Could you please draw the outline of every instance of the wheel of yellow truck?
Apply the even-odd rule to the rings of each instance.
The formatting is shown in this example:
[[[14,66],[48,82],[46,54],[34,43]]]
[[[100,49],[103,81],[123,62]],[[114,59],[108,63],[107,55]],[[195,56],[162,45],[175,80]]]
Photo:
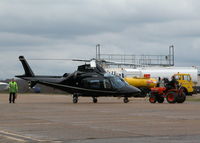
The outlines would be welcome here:
[[[177,97],[177,93],[175,92],[168,92],[166,95],[167,102],[170,103],[176,103],[177,99],[176,101]]]

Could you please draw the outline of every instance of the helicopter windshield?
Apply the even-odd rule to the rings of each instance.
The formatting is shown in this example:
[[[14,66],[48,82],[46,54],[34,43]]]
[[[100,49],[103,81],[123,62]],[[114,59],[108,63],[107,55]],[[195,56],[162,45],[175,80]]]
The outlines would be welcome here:
[[[124,80],[118,77],[111,77],[110,79],[111,83],[114,88],[121,88],[125,86],[126,86],[126,82],[122,81]]]

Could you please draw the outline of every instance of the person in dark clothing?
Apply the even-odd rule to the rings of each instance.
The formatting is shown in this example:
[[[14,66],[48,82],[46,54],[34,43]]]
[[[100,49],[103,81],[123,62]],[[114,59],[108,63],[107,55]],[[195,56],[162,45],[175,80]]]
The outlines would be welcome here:
[[[158,81],[156,87],[160,87],[161,82],[161,78],[159,77],[158,76]]]
[[[168,87],[169,85],[171,89],[176,89],[178,85],[178,81],[176,80],[175,76],[172,76],[172,80],[168,83]]]

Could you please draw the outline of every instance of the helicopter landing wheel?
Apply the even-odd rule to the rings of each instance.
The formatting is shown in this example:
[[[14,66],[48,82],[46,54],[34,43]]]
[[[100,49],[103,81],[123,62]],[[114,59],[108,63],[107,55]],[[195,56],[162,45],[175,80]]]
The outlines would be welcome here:
[[[128,97],[124,97],[124,101],[123,99],[124,103],[128,103],[129,101]]]
[[[73,95],[73,103],[77,103],[78,101],[78,96],[77,95]]]
[[[98,101],[96,97],[93,97],[93,103],[97,103]]]
[[[78,101],[78,99],[77,98],[73,98],[73,103],[77,103]]]

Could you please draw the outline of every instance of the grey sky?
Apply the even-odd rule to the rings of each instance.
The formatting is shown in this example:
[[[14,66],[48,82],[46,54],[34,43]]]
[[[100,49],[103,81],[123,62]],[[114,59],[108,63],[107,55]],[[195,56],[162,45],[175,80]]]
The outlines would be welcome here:
[[[175,62],[177,66],[199,66],[200,40],[200,1],[196,0],[5,0],[0,1],[0,48],[1,52],[0,57],[1,59],[0,64],[1,68],[0,73],[0,79],[10,78],[17,74],[22,74],[23,72],[21,65],[18,60],[18,55],[23,55],[27,58],[91,58],[95,56],[95,45],[100,43],[102,48],[102,53],[108,53],[135,54],[139,55],[144,54],[167,54],[169,45],[174,45],[176,54]],[[42,74],[56,74],[60,75],[66,72],[75,70],[75,68],[79,63],[67,62],[29,61],[35,73]]]

